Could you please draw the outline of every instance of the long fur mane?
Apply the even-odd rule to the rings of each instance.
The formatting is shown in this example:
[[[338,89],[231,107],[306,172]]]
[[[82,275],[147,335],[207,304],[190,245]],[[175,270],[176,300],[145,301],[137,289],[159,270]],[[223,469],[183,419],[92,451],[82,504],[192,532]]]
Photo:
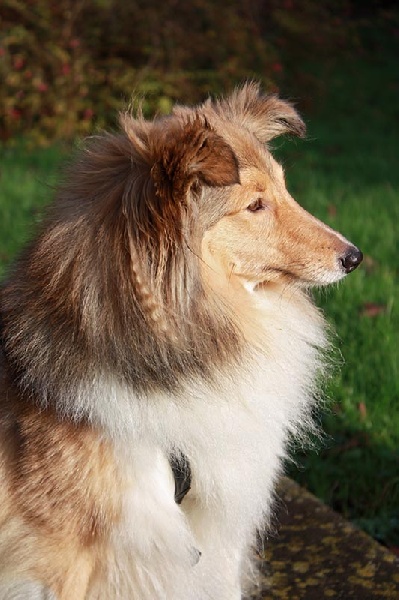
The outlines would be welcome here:
[[[72,390],[90,372],[105,364],[121,381],[133,386],[136,393],[147,395],[157,390],[173,390],[181,381],[202,376],[209,380],[222,364],[237,361],[245,344],[226,306],[205,287],[201,278],[200,244],[204,231],[223,214],[223,188],[239,181],[237,159],[231,147],[216,130],[231,122],[245,127],[264,141],[284,131],[303,133],[303,123],[289,104],[271,96],[262,101],[257,85],[250,84],[235,93],[228,102],[207,103],[195,110],[176,109],[173,115],[149,122],[126,113],[121,115],[121,133],[92,136],[77,160],[70,166],[57,198],[42,226],[42,232],[20,258],[2,291],[1,298],[4,347],[21,387],[30,395],[50,404],[55,401],[66,381]],[[211,189],[213,203],[207,207],[206,198]]]
[[[150,130],[146,122],[122,115],[122,133],[97,136],[90,139],[81,157],[72,166],[38,238],[21,257],[2,292],[2,318],[6,353],[19,376],[19,383],[26,391],[51,403],[67,380],[72,390],[84,376],[104,364],[123,381],[132,385],[136,393],[150,394],[158,389],[171,390],[183,379],[201,376],[210,377],[216,366],[227,359],[234,360],[240,352],[239,335],[226,310],[214,300],[202,284],[200,274],[200,243],[203,228],[208,224],[198,220],[198,205],[208,186],[224,186],[238,181],[238,171],[233,151],[198,117],[184,122],[175,117],[160,119]]]

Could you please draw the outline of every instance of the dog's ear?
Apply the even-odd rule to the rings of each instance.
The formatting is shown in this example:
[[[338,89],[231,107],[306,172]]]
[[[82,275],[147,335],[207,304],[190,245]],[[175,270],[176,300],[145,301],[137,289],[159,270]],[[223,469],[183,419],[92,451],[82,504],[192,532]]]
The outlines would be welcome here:
[[[234,122],[250,131],[264,144],[268,141],[282,134],[287,133],[303,137],[306,131],[305,125],[296,110],[288,101],[282,100],[273,94],[269,95],[261,94],[259,84],[252,82],[244,85],[233,92],[230,97],[221,100],[215,103],[214,108],[220,116]]]
[[[171,181],[179,176],[182,180],[196,180],[209,186],[227,186],[239,182],[238,162],[232,149],[222,137],[214,132],[205,120],[197,115],[182,125],[178,120],[171,120],[171,130],[167,131],[167,138],[163,144],[161,160],[160,162]]]
[[[197,187],[202,184],[215,187],[228,186],[239,182],[239,171],[237,159],[231,147],[217,134],[210,127],[204,118],[194,113],[187,119],[181,119],[174,117],[162,119],[153,123],[135,121],[127,116],[122,117],[122,126],[133,144],[150,167],[151,178],[158,192],[162,195],[172,193],[175,199],[183,199],[194,184]]]

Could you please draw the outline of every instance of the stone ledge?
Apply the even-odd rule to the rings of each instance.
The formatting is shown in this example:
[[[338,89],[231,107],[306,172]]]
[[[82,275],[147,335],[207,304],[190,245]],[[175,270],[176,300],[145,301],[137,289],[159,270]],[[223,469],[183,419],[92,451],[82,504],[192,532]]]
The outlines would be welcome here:
[[[325,598],[344,600],[369,600],[386,599],[399,600],[399,559],[364,533],[353,526],[290,479],[282,478],[278,491],[279,507],[276,513],[276,533],[266,541],[264,550],[259,557],[259,565],[262,576],[261,589],[251,596],[251,600],[319,600]]]

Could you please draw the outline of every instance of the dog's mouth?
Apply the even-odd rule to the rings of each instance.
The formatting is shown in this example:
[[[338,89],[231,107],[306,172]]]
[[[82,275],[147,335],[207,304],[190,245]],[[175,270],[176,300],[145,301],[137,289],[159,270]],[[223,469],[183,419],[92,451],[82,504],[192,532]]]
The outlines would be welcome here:
[[[274,267],[269,265],[268,266],[264,266],[262,270],[266,277],[269,276],[276,276],[284,277],[288,279],[290,279],[297,280],[301,278],[294,272],[288,269],[278,267]]]
[[[285,268],[269,265],[265,265],[262,269],[262,276],[258,283],[253,286],[255,288],[259,285],[263,286],[269,283],[275,283],[280,281],[286,284],[293,283],[297,285],[305,287],[314,286],[322,286],[337,282],[344,278],[348,274],[354,271],[361,263],[363,259],[363,254],[356,246],[350,246],[343,255],[338,257],[336,261],[336,268],[330,269],[324,267],[316,261],[308,264],[300,263],[295,264],[292,268]]]

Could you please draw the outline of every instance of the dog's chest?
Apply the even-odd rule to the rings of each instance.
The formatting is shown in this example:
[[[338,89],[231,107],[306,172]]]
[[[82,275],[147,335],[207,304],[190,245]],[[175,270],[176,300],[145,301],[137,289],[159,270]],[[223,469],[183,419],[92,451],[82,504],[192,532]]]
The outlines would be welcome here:
[[[107,583],[102,582],[103,590],[112,585],[119,586],[121,598],[126,597],[138,586],[150,591],[142,599],[157,597],[155,589],[161,579],[165,588],[180,568],[182,586],[191,584],[185,577],[191,577],[195,561],[206,545],[206,537],[212,538],[209,523],[221,522],[225,529],[244,539],[262,523],[268,512],[276,476],[279,471],[288,436],[300,426],[307,408],[311,405],[311,382],[317,369],[315,348],[299,337],[283,337],[279,347],[273,339],[273,353],[260,352],[245,368],[222,372],[216,387],[195,381],[178,397],[160,396],[145,402],[139,401],[127,388],[123,388],[108,380],[101,385],[102,397],[96,405],[97,413],[114,440],[115,454],[124,482],[122,517],[112,534],[111,548],[106,567]],[[175,483],[169,457],[180,452],[189,463],[191,472],[191,487],[180,506],[175,502]],[[147,569],[150,556],[157,574],[157,581]],[[206,559],[204,553],[195,569],[199,573]],[[181,598],[171,589],[171,597]],[[107,598],[100,595],[92,598]]]

